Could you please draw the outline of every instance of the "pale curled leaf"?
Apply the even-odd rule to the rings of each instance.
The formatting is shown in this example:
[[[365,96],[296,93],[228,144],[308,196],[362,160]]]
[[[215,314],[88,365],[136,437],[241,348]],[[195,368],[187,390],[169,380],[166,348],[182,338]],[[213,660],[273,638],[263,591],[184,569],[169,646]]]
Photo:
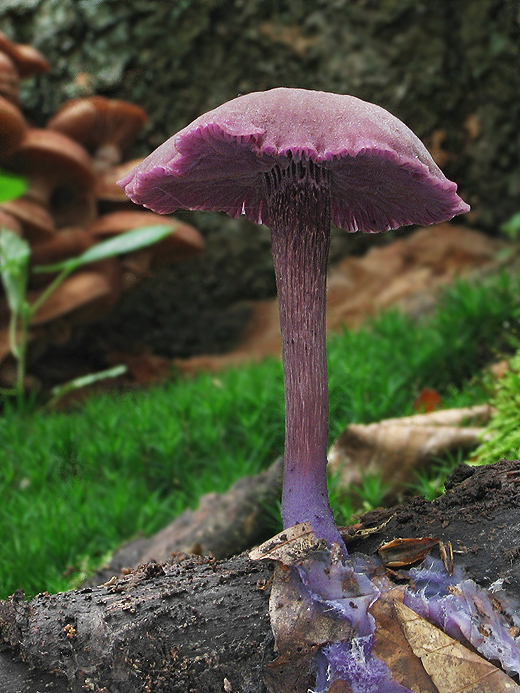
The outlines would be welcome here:
[[[394,607],[403,632],[415,655],[420,658],[423,665],[440,693],[512,693],[520,691],[520,687],[508,676],[489,662],[451,638],[403,604],[396,600]]]
[[[483,431],[478,424],[488,422],[493,409],[487,404],[473,407],[445,410],[412,416],[385,420],[370,424],[350,424],[333,444],[328,455],[330,471],[338,474],[338,483],[341,489],[351,490],[353,485],[360,485],[364,476],[373,474],[381,477],[381,481],[388,489],[388,495],[392,497],[406,484],[412,481],[416,470],[423,468],[438,458],[458,450],[468,451],[480,444]]]
[[[254,549],[249,554],[250,560],[273,560],[289,566],[294,564],[294,562],[306,554],[316,543],[316,539],[310,523],[302,523],[284,530]]]

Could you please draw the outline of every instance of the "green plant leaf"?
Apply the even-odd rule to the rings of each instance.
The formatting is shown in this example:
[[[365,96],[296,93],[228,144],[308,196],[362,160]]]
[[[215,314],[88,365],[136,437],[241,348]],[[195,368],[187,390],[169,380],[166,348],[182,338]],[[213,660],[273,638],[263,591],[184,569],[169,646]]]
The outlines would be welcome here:
[[[124,374],[129,368],[125,365],[119,365],[99,372],[76,378],[63,384],[58,385],[52,388],[52,399],[47,403],[47,407],[51,408],[63,397],[69,393],[88,386],[101,380],[118,377]]]
[[[26,179],[7,171],[0,169],[0,203],[6,202],[17,198],[21,196],[26,192],[28,185]]]
[[[0,274],[5,290],[9,307],[13,314],[17,315],[21,313],[25,299],[28,279],[28,269],[30,254],[30,247],[28,243],[8,228],[2,228],[0,231]]]
[[[34,267],[33,271],[37,273],[62,271],[66,269],[69,273],[86,264],[118,255],[122,255],[136,251],[156,243],[172,233],[172,227],[164,225],[155,225],[129,231],[99,243],[92,247],[76,258],[71,258],[59,263],[52,265]]]
[[[504,233],[508,235],[510,239],[514,241],[518,240],[520,233],[520,213],[516,213],[506,222],[500,226],[500,230]]]

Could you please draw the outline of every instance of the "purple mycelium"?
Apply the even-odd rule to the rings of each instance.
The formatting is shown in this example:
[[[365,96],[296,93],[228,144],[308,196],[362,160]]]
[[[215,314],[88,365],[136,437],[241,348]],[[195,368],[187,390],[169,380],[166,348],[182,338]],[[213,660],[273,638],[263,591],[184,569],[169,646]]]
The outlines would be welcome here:
[[[334,680],[345,680],[353,693],[406,693],[410,690],[394,680],[388,667],[372,653],[376,622],[368,610],[383,593],[395,587],[378,569],[378,563],[361,554],[353,554],[337,562],[330,553],[320,558],[319,553],[296,566],[303,587],[302,591],[313,604],[318,604],[325,610],[348,621],[354,628],[354,636],[338,642],[330,642],[321,647],[315,661],[316,676],[315,693],[325,693]],[[520,675],[520,639],[512,635],[511,624],[515,616],[490,593],[465,576],[462,569],[456,567],[452,575],[448,574],[441,560],[427,556],[421,565],[408,571],[410,582],[404,593],[404,604],[459,642],[471,645],[485,658],[500,665],[509,676]]]
[[[203,115],[168,140],[119,182],[133,201],[160,213],[172,213],[179,208],[222,211],[235,218],[241,215],[270,226],[282,332],[286,414],[282,514],[285,528],[309,520],[317,537],[344,547],[329,506],[327,487],[328,387],[325,337],[326,276],[331,222],[347,231],[382,232],[409,224],[426,225],[445,221],[470,209],[456,193],[457,186],[445,177],[419,139],[401,121],[382,108],[352,96],[299,89],[279,88],[240,96]]]
[[[347,642],[332,643],[325,646],[320,653],[317,664],[316,693],[325,693],[335,680],[342,680],[347,682],[352,693],[413,693],[409,689],[397,682],[386,664],[372,654],[373,636],[364,636],[355,638]]]
[[[440,628],[454,639],[469,642],[478,652],[491,661],[498,661],[504,670],[511,675],[520,675],[520,641],[512,636],[509,624],[504,615],[506,609],[484,589],[471,580],[464,577],[462,571],[456,569],[452,575],[448,575],[441,561],[428,556],[420,567],[410,570],[412,583],[405,593],[404,603],[421,616]]]
[[[325,693],[334,681],[339,680],[347,682],[352,693],[412,693],[409,689],[396,682],[388,666],[372,653],[376,621],[369,610],[387,584],[380,578],[377,583],[372,580],[379,564],[360,554],[341,558],[341,552],[334,550],[313,551],[305,560],[297,562],[295,566],[301,585],[301,593],[313,609],[319,607],[318,612],[330,614],[330,621],[333,629],[335,619],[343,619],[351,625],[354,635],[343,640],[327,642],[322,646],[315,659],[316,682],[313,693]]]

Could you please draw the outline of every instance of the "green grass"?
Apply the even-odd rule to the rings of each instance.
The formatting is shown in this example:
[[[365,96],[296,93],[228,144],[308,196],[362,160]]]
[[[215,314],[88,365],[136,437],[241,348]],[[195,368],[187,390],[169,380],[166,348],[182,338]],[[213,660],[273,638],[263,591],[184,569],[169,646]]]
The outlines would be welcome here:
[[[275,359],[214,375],[204,374],[192,379],[177,379],[162,386],[140,391],[94,397],[71,412],[17,411],[7,406],[0,420],[0,596],[4,597],[21,587],[30,595],[43,591],[64,591],[125,540],[139,533],[153,534],[187,507],[195,506],[200,495],[212,491],[222,492],[240,477],[257,472],[272,462],[283,451],[283,392],[281,364]],[[475,286],[460,282],[446,293],[436,315],[418,324],[394,311],[383,315],[358,331],[332,336],[329,341],[331,401],[331,443],[349,422],[368,422],[411,413],[413,400],[423,386],[436,388],[443,396],[446,406],[464,405],[485,400],[487,393],[481,379],[472,377],[495,355],[510,347],[518,317],[517,287],[505,275]],[[381,492],[376,480],[369,481],[357,500],[357,510],[376,505]],[[332,498],[339,522],[345,522],[356,507],[356,503],[340,497],[332,483]]]

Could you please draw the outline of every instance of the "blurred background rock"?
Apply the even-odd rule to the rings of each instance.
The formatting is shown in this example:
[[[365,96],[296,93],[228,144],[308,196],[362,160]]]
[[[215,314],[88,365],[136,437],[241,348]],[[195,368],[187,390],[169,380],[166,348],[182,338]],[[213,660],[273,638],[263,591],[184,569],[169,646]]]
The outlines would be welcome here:
[[[498,227],[520,207],[520,4],[513,0],[256,0],[3,0],[0,6],[0,29],[19,42],[34,44],[51,62],[51,72],[23,82],[21,101],[26,118],[35,126],[43,126],[67,98],[96,94],[131,101],[145,108],[151,120],[131,154],[142,157],[200,114],[242,93],[283,85],[347,93],[378,103],[399,117],[421,137],[448,177],[458,182],[460,194],[473,208],[462,221],[490,235],[498,235]],[[207,250],[204,257],[161,270],[128,294],[105,320],[78,332],[62,350],[100,366],[106,352],[147,348],[168,357],[225,351],[237,343],[249,315],[249,302],[275,295],[268,230],[243,220],[232,220],[219,215],[182,212],[175,215],[195,225],[207,238]],[[331,257],[333,261],[353,252],[362,253],[375,239],[335,232]],[[386,243],[407,230],[381,236],[377,242]]]

